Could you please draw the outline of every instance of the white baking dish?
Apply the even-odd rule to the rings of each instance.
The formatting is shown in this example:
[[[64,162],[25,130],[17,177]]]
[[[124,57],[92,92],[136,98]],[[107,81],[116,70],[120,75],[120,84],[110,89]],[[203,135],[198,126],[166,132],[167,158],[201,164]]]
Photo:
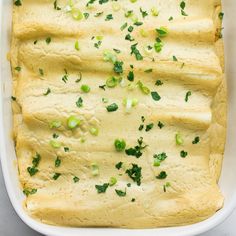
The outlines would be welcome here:
[[[18,214],[25,223],[35,230],[45,235],[54,236],[63,236],[68,235],[72,236],[79,235],[87,236],[96,234],[97,235],[110,236],[111,234],[120,236],[125,235],[143,235],[150,236],[154,235],[169,236],[180,236],[195,235],[206,231],[212,228],[226,219],[236,206],[236,143],[236,65],[236,42],[236,23],[234,20],[234,16],[236,8],[236,0],[224,0],[225,24],[225,28],[224,33],[226,49],[226,68],[228,81],[229,97],[229,110],[228,133],[225,157],[223,167],[222,175],[220,181],[220,187],[225,197],[225,203],[224,207],[209,219],[197,224],[181,227],[164,228],[145,230],[127,230],[121,229],[89,228],[70,228],[51,226],[40,223],[32,219],[27,215],[22,206],[22,202],[24,198],[22,191],[19,186],[15,153],[12,138],[11,140],[12,118],[10,101],[11,93],[11,80],[10,65],[6,58],[9,48],[11,28],[11,20],[12,0],[0,0],[0,20],[1,24],[0,45],[1,62],[0,67],[0,148],[3,173],[8,193],[13,206]]]

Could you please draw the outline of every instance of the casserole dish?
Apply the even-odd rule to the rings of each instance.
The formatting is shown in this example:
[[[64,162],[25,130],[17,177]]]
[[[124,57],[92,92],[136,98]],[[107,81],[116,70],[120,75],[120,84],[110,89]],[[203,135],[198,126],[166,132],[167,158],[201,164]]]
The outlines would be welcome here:
[[[11,108],[10,110],[11,83],[9,78],[11,77],[9,72],[8,63],[5,58],[8,49],[9,35],[7,34],[10,28],[6,23],[2,28],[3,31],[2,36],[2,48],[7,51],[2,50],[2,62],[3,60],[2,68],[3,96],[3,109],[2,114],[4,115],[2,125],[3,137],[1,142],[3,146],[1,149],[2,155],[4,173],[9,194],[14,206],[21,217],[25,221],[32,227],[42,233],[49,235],[76,235],[80,233],[85,233],[90,234],[96,232],[96,233],[111,234],[111,229],[77,229],[58,227],[46,226],[35,222],[27,216],[26,216],[21,207],[23,197],[20,189],[17,185],[17,172],[13,162],[14,152],[14,147],[10,137],[11,127]],[[223,193],[226,199],[224,209],[218,212],[215,216],[208,220],[201,223],[186,227],[167,228],[151,230],[145,230],[145,233],[150,233],[150,235],[155,234],[159,232],[163,235],[189,235],[201,232],[213,226],[218,222],[222,221],[222,219],[230,213],[230,209],[233,209],[234,203],[233,182],[234,176],[229,174],[234,172],[229,170],[234,167],[232,152],[233,154],[233,142],[234,138],[232,134],[228,140],[228,149],[226,152],[226,159],[224,167],[227,171],[227,175],[223,173],[220,185]],[[3,19],[9,19],[9,25],[11,21],[9,13],[12,7],[5,2],[3,4]],[[140,234],[144,233],[142,230],[134,230],[130,231],[117,229],[112,231],[121,234],[125,234],[128,232],[132,234]],[[230,112],[234,110],[232,104]],[[233,84],[229,86],[233,90]],[[234,114],[230,114],[231,119]],[[232,95],[230,99],[234,100]],[[232,9],[232,5],[228,7]],[[229,39],[233,38],[231,35]],[[7,154],[6,156],[6,150],[8,151]],[[229,32],[233,32],[231,29]],[[232,47],[230,49],[232,53]],[[230,79],[233,76],[229,76]],[[233,59],[230,60],[232,63]],[[232,133],[233,129],[231,129]]]

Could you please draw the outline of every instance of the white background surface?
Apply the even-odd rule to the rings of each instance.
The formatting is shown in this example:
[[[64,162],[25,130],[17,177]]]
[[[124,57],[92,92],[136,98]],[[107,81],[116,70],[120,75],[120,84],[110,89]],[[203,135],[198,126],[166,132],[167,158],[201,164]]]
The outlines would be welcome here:
[[[16,214],[8,198],[3,179],[2,173],[0,170],[0,236],[41,236],[41,234],[35,232],[25,225]],[[232,216],[231,216],[222,224],[216,228],[204,234],[198,235],[201,236],[236,236],[236,209],[235,211]],[[70,235],[66,235],[64,236],[68,236]],[[158,235],[156,236],[160,236],[162,235]]]

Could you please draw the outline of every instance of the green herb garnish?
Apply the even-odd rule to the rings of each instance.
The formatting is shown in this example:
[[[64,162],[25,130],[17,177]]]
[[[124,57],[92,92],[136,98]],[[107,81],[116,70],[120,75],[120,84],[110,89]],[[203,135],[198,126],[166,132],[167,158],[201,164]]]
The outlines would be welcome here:
[[[161,171],[159,175],[155,177],[158,179],[164,179],[168,176],[167,175],[165,171]]]
[[[144,145],[143,142],[143,138],[141,137],[137,140],[138,144],[139,145],[137,145],[132,148],[126,149],[125,152],[128,156],[136,156],[134,157],[139,158],[141,157],[143,153],[142,154],[142,150],[143,150],[149,145]]]
[[[76,102],[76,106],[79,108],[81,108],[83,105],[83,100],[80,96]]]
[[[102,185],[95,185],[96,190],[97,188],[97,193],[101,194],[99,193],[105,193],[109,185],[109,183],[105,183]]]
[[[154,101],[159,101],[161,98],[159,94],[155,91],[154,91],[150,93],[152,94],[151,95]]]
[[[115,103],[112,104],[106,107],[107,111],[110,112],[116,112],[114,111],[118,110],[118,105]]]
[[[127,169],[125,173],[135,182],[136,182],[139,187],[141,184],[142,172],[141,174],[142,167],[140,167],[136,164],[132,164],[132,168],[128,169]]]
[[[192,144],[196,144],[200,142],[200,137],[197,136],[197,138],[196,136],[192,142]]]
[[[55,180],[56,180],[62,175],[59,173],[55,173],[52,178]]]
[[[152,165],[156,166],[160,166],[161,162],[163,162],[167,157],[166,153],[164,152],[163,152],[159,154],[154,154],[153,156],[154,160],[154,164]]]
[[[188,154],[189,153],[183,150],[180,152],[180,156],[183,158],[185,158]]]
[[[127,196],[126,195],[126,190],[124,191],[115,189],[117,195],[121,197]]]
[[[124,139],[119,139],[121,140],[117,139],[116,139],[114,143],[114,144],[116,151],[120,152],[124,150],[126,146],[126,143]]]

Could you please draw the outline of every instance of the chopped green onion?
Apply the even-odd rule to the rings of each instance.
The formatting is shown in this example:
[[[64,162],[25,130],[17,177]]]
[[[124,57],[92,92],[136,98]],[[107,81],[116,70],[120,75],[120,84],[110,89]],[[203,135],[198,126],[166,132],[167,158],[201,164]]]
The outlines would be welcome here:
[[[142,37],[147,37],[148,36],[148,32],[143,29],[142,30],[141,28],[140,33]]]
[[[55,140],[50,140],[50,145],[54,148],[60,148],[61,147],[61,143]]]
[[[99,175],[99,167],[96,163],[92,163],[91,166],[92,171],[92,175],[95,176]]]
[[[73,129],[80,125],[81,121],[81,120],[74,116],[70,116],[67,121],[67,125],[69,129]]]
[[[90,87],[87,85],[83,84],[81,87],[81,91],[84,91],[82,92],[86,93],[90,92]]]
[[[163,43],[161,42],[155,42],[154,47],[154,48],[157,53],[161,52],[163,45]]]
[[[98,128],[93,127],[89,129],[89,131],[92,135],[97,136],[98,136],[99,130]]]
[[[180,133],[178,133],[180,132],[176,133],[175,138],[177,146],[178,145],[182,145],[184,142],[182,137]]]
[[[117,85],[120,81],[120,79],[116,77],[113,76],[109,77],[106,81],[106,83],[107,87],[112,88],[116,87]]]
[[[121,5],[119,3],[115,2],[114,3],[113,1],[112,6],[113,11],[119,11],[121,9]]]
[[[144,84],[140,81],[139,80],[137,84],[142,92],[147,95],[150,94],[150,89],[143,85]]]
[[[116,151],[120,152],[124,150],[126,146],[126,143],[124,139],[116,139],[114,143],[114,144]]]
[[[117,60],[117,59],[116,55],[111,52],[112,51],[106,50],[103,52],[103,60],[106,61],[112,62],[114,64]]]
[[[159,14],[158,10],[156,9],[158,8],[152,7],[151,10],[152,16],[158,16]]]
[[[110,186],[114,186],[117,182],[117,179],[115,177],[111,177],[109,183]]]
[[[167,157],[166,153],[164,152],[159,154],[154,154],[153,159],[154,157],[154,161],[153,165],[158,167],[159,165],[160,167],[161,162],[163,162]]]
[[[61,121],[55,121],[57,120],[53,121],[50,123],[50,127],[51,129],[55,128],[59,128],[62,124]]]
[[[189,98],[192,94],[191,91],[188,91],[186,94],[185,98],[185,102],[188,102]]]
[[[109,101],[109,99],[107,98],[102,98],[102,102],[104,103],[108,103]]]
[[[72,8],[71,12],[72,16],[75,20],[79,20],[78,21],[83,19],[84,16],[82,12],[77,8]]]
[[[75,48],[78,52],[80,49],[80,48],[78,40],[75,42]]]

